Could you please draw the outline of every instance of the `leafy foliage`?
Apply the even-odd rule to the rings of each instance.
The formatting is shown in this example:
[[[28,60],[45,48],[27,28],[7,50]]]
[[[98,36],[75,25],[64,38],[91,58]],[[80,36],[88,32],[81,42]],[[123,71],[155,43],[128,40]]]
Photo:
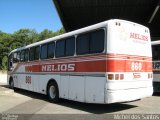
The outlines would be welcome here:
[[[15,49],[19,47],[25,46],[32,43],[50,38],[64,33],[65,32],[63,28],[61,28],[61,29],[55,32],[51,31],[52,30],[45,29],[40,33],[39,34],[36,30],[32,29],[20,29],[12,34],[7,33],[0,31],[0,69],[2,70],[6,70],[7,68],[8,55],[10,51],[11,52],[14,48]]]
[[[6,56],[4,56],[2,60],[2,69],[5,70],[7,69],[8,57]]]

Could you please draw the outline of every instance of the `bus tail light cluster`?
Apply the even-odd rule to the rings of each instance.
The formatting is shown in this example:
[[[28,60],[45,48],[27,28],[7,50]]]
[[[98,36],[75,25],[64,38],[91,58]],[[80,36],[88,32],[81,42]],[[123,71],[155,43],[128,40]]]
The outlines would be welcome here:
[[[153,74],[152,73],[148,73],[148,79],[153,78]]]
[[[124,74],[108,74],[107,77],[108,80],[123,80],[124,78]]]

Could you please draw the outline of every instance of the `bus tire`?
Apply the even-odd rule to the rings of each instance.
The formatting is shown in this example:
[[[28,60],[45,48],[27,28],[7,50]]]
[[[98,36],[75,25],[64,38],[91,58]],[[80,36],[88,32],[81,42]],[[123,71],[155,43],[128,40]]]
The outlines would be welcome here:
[[[14,89],[14,82],[12,78],[10,78],[9,85],[10,88],[13,89]]]
[[[56,82],[51,81],[48,85],[47,90],[47,95],[50,102],[59,102],[59,95],[58,84],[57,86]]]

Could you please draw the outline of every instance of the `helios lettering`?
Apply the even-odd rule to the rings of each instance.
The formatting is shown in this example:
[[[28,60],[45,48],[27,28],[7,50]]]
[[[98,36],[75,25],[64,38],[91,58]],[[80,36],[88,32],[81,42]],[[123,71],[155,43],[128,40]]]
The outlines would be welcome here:
[[[43,72],[63,72],[68,71],[68,72],[76,70],[75,69],[75,64],[56,64],[52,65],[42,65],[41,70]]]
[[[40,65],[33,65],[25,66],[25,71],[28,72],[70,72],[75,71],[75,64],[44,64]]]
[[[139,40],[148,41],[148,36],[143,35],[135,33],[130,33],[130,38],[133,38]]]

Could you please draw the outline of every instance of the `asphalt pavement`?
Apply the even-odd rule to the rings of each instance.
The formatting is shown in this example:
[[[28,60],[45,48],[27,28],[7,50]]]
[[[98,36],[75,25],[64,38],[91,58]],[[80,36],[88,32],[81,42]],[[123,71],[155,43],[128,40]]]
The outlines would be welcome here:
[[[33,115],[36,115],[36,118],[40,116],[46,118],[46,115],[51,117],[52,119],[54,114],[54,118],[59,118],[64,119],[68,118],[69,120],[77,118],[78,119],[79,117],[84,119],[84,115],[86,120],[88,115],[92,118],[89,119],[95,119],[97,118],[92,116],[98,115],[99,118],[96,119],[107,119],[106,114],[108,117],[109,113],[111,115],[109,119],[114,118],[114,115],[119,114],[159,114],[160,116],[160,94],[155,94],[151,97],[145,98],[141,100],[134,101],[125,103],[103,104],[91,104],[78,102],[67,100],[62,99],[60,103],[50,103],[45,95],[40,94],[23,90],[18,90],[20,91],[15,92],[11,89],[5,84],[0,84],[0,113],[3,115],[10,114],[27,115],[31,115],[33,116],[28,118],[34,118]],[[76,117],[70,117],[74,115]]]

